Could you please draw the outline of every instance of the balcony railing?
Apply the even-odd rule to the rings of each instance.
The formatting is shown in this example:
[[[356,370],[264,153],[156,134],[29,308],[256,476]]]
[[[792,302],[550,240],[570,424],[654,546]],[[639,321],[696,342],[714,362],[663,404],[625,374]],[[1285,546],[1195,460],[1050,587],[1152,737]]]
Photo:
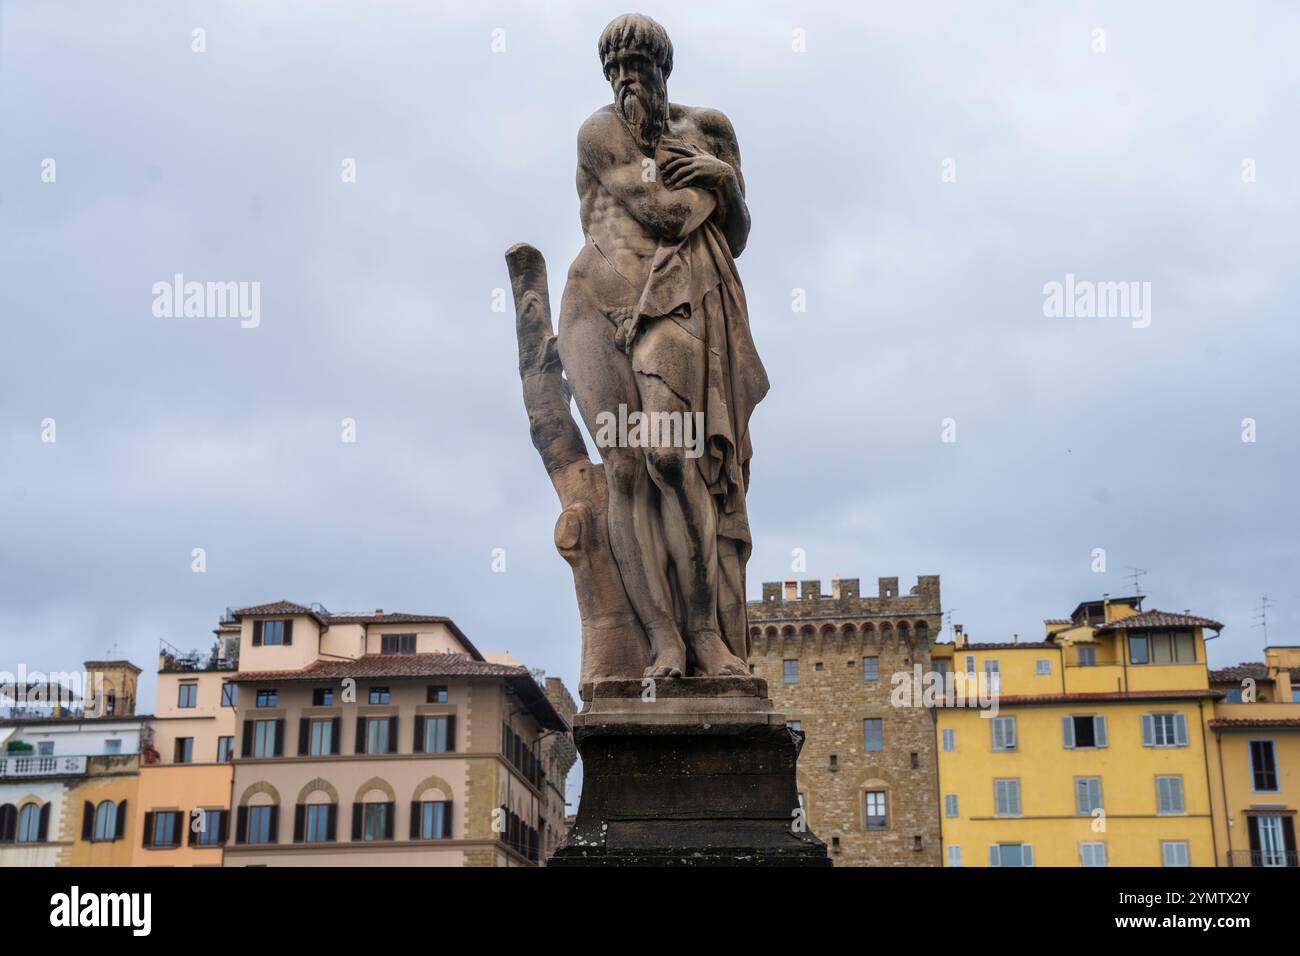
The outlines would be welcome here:
[[[60,756],[27,754],[17,755],[11,754],[0,757],[0,778],[76,775],[81,775],[86,773],[87,758],[85,755],[72,755]]]
[[[1243,850],[1228,852],[1228,865],[1234,867],[1295,867],[1300,866],[1300,854],[1296,851],[1260,851]]]

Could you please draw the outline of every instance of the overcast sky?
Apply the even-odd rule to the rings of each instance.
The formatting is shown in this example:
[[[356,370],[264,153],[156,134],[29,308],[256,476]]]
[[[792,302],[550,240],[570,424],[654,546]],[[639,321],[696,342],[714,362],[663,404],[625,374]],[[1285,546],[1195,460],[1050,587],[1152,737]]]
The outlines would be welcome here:
[[[493,290],[508,287],[503,250],[527,240],[547,255],[554,299],[582,239],[574,186],[575,130],[609,96],[594,49],[600,30],[622,4],[0,2],[0,666],[61,670],[112,652],[153,670],[159,640],[206,650],[223,609],[282,598],[342,609],[446,613],[484,650],[506,650],[577,688],[578,621],[569,570],[551,544],[558,504],[529,438],[517,374],[512,313],[492,312]],[[1256,608],[1267,593],[1271,641],[1297,644],[1297,427],[1300,12],[1294,4],[659,3],[643,9],[667,27],[676,51],[670,98],[724,110],[738,133],[754,229],[739,265],[772,390],[753,416],[750,591],[791,574],[792,549],[805,549],[808,576],[901,577],[941,574],[944,605],[980,641],[1038,637],[1042,621],[1104,593],[1129,593],[1128,566],[1143,568],[1147,606],[1205,614],[1226,623],[1210,662],[1262,659]],[[260,282],[260,321],[154,317],[152,286],[179,273],[192,280]],[[1150,282],[1151,320],[1045,317],[1043,286],[1070,274],[1084,280]],[[492,572],[492,549],[505,548],[506,573]],[[193,549],[206,549],[206,573],[192,572]],[[342,419],[356,420],[356,443],[342,441]],[[206,30],[206,53],[192,52],[194,28]],[[341,181],[344,160],[356,160],[356,183]]]

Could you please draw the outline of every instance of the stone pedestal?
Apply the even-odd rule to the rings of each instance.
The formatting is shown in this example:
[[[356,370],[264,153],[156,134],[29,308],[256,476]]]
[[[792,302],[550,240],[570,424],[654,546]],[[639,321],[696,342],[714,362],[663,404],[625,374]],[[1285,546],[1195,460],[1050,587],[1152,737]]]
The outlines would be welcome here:
[[[799,808],[794,770],[803,735],[789,729],[767,696],[766,681],[750,677],[606,681],[581,687],[585,706],[574,720],[574,738],[583,763],[583,787],[576,822],[548,866],[831,866],[824,844],[806,829]]]

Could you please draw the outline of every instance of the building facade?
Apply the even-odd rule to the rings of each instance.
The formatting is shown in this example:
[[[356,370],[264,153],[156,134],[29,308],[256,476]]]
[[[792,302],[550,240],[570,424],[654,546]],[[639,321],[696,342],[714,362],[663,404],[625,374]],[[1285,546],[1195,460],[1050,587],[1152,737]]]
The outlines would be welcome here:
[[[938,754],[945,866],[1213,866],[1220,856],[1212,814],[1208,726],[1218,694],[1209,687],[1204,631],[1222,629],[1218,622],[1187,614],[1141,611],[1141,597],[1081,603],[1069,619],[1048,620],[1043,641],[974,643],[957,629],[954,642],[933,648],[937,670],[953,674],[944,706],[937,708]],[[985,695],[986,706],[970,706],[969,690]]]
[[[879,578],[877,596],[861,596],[858,579],[832,580],[830,594],[822,594],[820,580],[763,584],[761,601],[748,602],[751,672],[767,681],[772,702],[805,737],[796,769],[800,800],[810,829],[826,842],[835,866],[916,866],[940,864],[934,712],[917,701],[899,707],[892,704],[893,675],[930,671],[932,643],[942,624],[939,576],[921,576],[908,594],[900,594],[897,578]]]

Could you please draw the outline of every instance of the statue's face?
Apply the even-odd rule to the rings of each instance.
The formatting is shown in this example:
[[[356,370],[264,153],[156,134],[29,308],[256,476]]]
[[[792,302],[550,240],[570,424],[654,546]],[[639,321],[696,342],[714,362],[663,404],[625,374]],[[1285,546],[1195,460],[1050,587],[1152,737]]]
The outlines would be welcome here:
[[[661,90],[664,84],[658,63],[637,48],[612,52],[606,59],[604,68],[605,76],[611,85],[616,106],[624,108],[628,96],[637,96],[644,101],[652,97]]]

